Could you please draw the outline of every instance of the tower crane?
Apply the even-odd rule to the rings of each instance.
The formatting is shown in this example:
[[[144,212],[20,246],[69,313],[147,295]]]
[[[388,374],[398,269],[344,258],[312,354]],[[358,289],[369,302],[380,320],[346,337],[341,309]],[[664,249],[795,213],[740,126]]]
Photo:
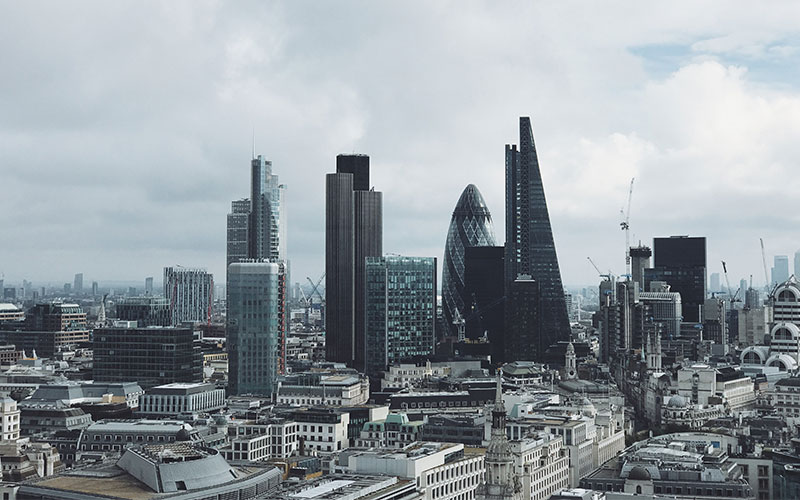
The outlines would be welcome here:
[[[763,238],[760,238],[760,241],[762,257],[763,268],[765,277],[765,286],[768,294],[770,290],[770,280],[768,275],[767,268],[765,249],[764,245]]]
[[[635,178],[632,178],[630,184],[627,203],[627,208],[624,212],[621,208],[620,213],[624,220],[620,224],[621,229],[626,232],[625,233],[626,240],[625,247],[626,274],[630,279],[631,273],[630,239],[630,213],[631,203],[634,181]]]
[[[610,280],[613,276],[614,278],[616,276],[609,270],[607,274],[603,273],[594,262],[591,258],[587,256],[587,259],[592,266],[597,272],[600,277],[606,278]]]
[[[729,296],[732,305],[735,302],[742,302],[737,297],[741,288],[737,289],[736,294],[732,293],[732,289],[730,285],[727,268],[725,261],[721,261],[722,263],[723,271]]]

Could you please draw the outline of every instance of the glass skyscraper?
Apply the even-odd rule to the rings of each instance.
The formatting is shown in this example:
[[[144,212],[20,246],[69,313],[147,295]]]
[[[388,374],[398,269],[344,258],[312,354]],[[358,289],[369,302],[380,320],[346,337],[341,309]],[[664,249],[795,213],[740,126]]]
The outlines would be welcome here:
[[[462,193],[452,214],[445,246],[442,275],[442,294],[444,323],[450,336],[458,337],[459,331],[458,318],[466,319],[465,306],[471,302],[470,298],[465,296],[465,267],[464,260],[465,248],[480,246],[492,246],[496,245],[491,215],[481,193],[475,185],[469,184]]]
[[[437,271],[436,258],[426,257],[383,256],[366,258],[366,373],[371,376],[377,375],[389,365],[433,354],[435,342],[436,300],[437,291],[436,282]]]
[[[670,285],[670,292],[680,293],[682,305],[683,322],[701,323],[700,306],[704,305],[707,291],[706,280],[706,237],[673,236],[668,238],[654,238],[654,268],[645,270],[645,280],[649,292],[649,283],[653,281],[664,281]]]
[[[227,302],[227,346],[229,358],[229,394],[248,394],[271,395],[275,389],[278,370],[278,350],[280,337],[279,264],[256,261],[233,263],[228,267]]]
[[[571,332],[562,282],[531,124],[529,117],[521,117],[519,122],[520,132],[520,145],[506,145],[506,256],[505,260],[506,274],[506,286],[511,287],[521,276],[523,281],[536,281],[538,290],[537,321],[539,330],[537,334],[536,351],[529,360],[542,361],[545,349],[557,342],[569,340]],[[511,321],[506,324],[506,346],[512,346],[519,343],[511,337],[527,336],[531,333],[523,330],[523,325],[514,323],[513,319],[528,316],[515,314],[510,308],[512,304],[507,303],[506,316]]]

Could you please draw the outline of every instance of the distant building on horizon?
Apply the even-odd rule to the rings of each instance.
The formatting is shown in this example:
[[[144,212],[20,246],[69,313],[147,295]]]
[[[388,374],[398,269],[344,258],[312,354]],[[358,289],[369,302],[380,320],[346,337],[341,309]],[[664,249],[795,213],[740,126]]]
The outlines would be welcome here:
[[[537,338],[535,352],[530,352],[530,358],[524,360],[541,361],[547,348],[559,341],[570,340],[571,331],[563,287],[530,119],[522,116],[519,121],[520,145],[506,145],[506,212],[505,279],[508,299],[513,287],[518,295],[523,291],[515,283],[521,276],[524,281],[534,281],[538,290],[538,304],[525,306],[538,308],[538,333],[520,330],[520,324],[512,322],[505,325],[506,346],[517,344],[519,337],[532,335]],[[510,319],[531,318],[526,314],[518,314],[509,308],[516,307],[506,299],[506,317]],[[532,285],[525,284],[525,295],[533,295]]]
[[[154,288],[153,289],[154,278],[152,277],[146,277],[145,280],[145,295],[150,296],[154,295],[153,294]]]
[[[467,313],[467,308],[471,300],[465,291],[465,267],[464,256],[466,248],[473,247],[496,246],[496,241],[490,212],[478,188],[470,183],[463,191],[453,211],[445,245],[442,272],[442,302],[444,323],[447,330],[446,334],[452,337],[459,337],[459,320],[463,321]]]
[[[790,275],[789,270],[789,261],[788,256],[782,255],[776,255],[774,258],[774,265],[771,270],[772,287],[782,283],[788,280]]]
[[[74,279],[73,290],[76,295],[81,295],[83,292],[83,273],[79,273],[75,274]]]
[[[388,366],[433,354],[435,346],[437,259],[433,257],[409,257],[392,255],[383,257],[367,257],[365,268],[366,292],[365,300],[366,320],[366,373],[370,376],[379,376]]]
[[[171,324],[176,326],[186,322],[195,322],[206,323],[210,321],[211,308],[213,289],[213,276],[202,268],[188,268],[177,266],[175,267],[165,267],[163,280],[164,294],[170,305],[171,317]]]
[[[326,360],[340,362],[363,371],[365,367],[365,269],[367,257],[381,257],[383,252],[382,241],[383,232],[382,219],[382,193],[372,189],[369,180],[369,156],[361,154],[339,154],[336,159],[336,173],[326,174],[326,248],[326,310],[325,314],[326,340]]]

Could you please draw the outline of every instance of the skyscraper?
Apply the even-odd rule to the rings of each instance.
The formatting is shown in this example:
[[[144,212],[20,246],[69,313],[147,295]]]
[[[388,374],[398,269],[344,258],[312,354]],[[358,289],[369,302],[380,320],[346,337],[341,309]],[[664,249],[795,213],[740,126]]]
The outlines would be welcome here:
[[[213,276],[204,269],[200,268],[185,268],[177,265],[176,267],[165,267],[163,283],[164,289],[164,295],[169,302],[171,314],[171,325],[178,325],[184,322],[196,322],[207,323],[210,319],[212,295],[213,291]]]
[[[648,285],[652,281],[663,281],[669,284],[671,292],[680,293],[681,297],[684,321],[697,323],[701,321],[700,308],[704,303],[706,296],[706,237],[672,236],[668,238],[654,238],[654,268],[645,270],[645,280]]]
[[[629,251],[631,259],[631,267],[632,281],[636,282],[640,291],[646,291],[645,285],[644,270],[650,267],[650,259],[652,255],[651,249],[646,246],[640,245],[637,247],[631,247]]]
[[[389,365],[412,360],[416,357],[433,355],[435,343],[436,299],[437,292],[436,281],[437,272],[436,258],[426,257],[387,256],[383,257],[367,257],[365,268],[366,290],[366,374],[377,377]]]
[[[382,253],[382,193],[372,190],[369,181],[369,157],[365,155],[342,155],[337,156],[336,173],[326,175],[326,356],[328,360],[342,362],[359,369],[364,370],[365,334],[365,261],[367,257],[380,257]]]
[[[711,273],[710,278],[710,288],[709,293],[717,293],[721,291],[720,284],[720,273]]]
[[[795,252],[794,257],[794,273],[795,277],[800,278],[800,250],[799,250]]]
[[[83,292],[83,273],[79,273],[75,274],[74,279],[73,290],[76,295],[81,295]]]
[[[774,258],[774,265],[771,271],[772,285],[774,286],[782,283],[788,280],[789,276],[789,263],[788,256],[780,255],[776,255]]]
[[[465,306],[471,301],[465,294],[464,257],[465,249],[470,247],[487,246],[492,246],[496,245],[491,215],[485,202],[480,192],[476,186],[469,184],[463,191],[452,214],[445,246],[442,274],[442,296],[444,321],[450,336],[457,337],[459,328],[457,324],[457,317],[463,320],[465,316]]]
[[[465,338],[470,339],[477,339],[486,336],[491,346],[492,363],[500,363],[504,361],[504,318],[505,296],[504,269],[504,246],[477,246],[465,248],[464,257],[464,294],[466,298],[465,309]]]
[[[154,291],[153,286],[154,278],[152,277],[146,277],[145,280],[145,295],[150,296],[152,296]]]
[[[279,294],[279,264],[259,261],[233,263],[228,266],[227,301],[227,342],[229,358],[229,389],[231,394],[250,394],[271,395],[275,389],[278,367],[279,340],[281,335],[279,316],[280,299]]]
[[[507,287],[511,287],[518,277],[525,276],[525,281],[537,281],[539,298],[539,331],[535,333],[538,339],[537,345],[544,349],[557,342],[570,339],[570,328],[561,277],[531,125],[529,117],[520,117],[520,145],[506,145],[506,236],[505,281]],[[507,324],[505,333],[508,345],[514,345],[513,337],[530,334],[519,330],[518,325]],[[506,318],[518,317],[509,308],[512,304],[506,303]],[[544,352],[539,350],[532,360],[541,360]]]
[[[278,267],[278,328],[280,332],[276,346],[276,353],[278,372],[283,373],[285,366],[285,339],[288,334],[288,283],[290,267],[287,255],[287,236],[286,186],[279,183],[279,177],[272,172],[272,163],[259,155],[251,160],[251,197],[233,201],[231,213],[227,215],[227,264],[251,260],[275,263]]]

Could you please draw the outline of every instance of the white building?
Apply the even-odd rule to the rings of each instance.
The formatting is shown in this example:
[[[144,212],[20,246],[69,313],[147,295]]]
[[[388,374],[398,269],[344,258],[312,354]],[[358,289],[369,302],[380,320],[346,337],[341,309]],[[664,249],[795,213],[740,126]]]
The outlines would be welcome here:
[[[522,485],[522,500],[545,500],[569,485],[569,459],[560,437],[545,433],[539,433],[538,435],[510,442],[512,452],[515,458],[515,471]]]
[[[693,430],[698,430],[709,421],[726,415],[725,407],[721,404],[710,405],[692,404],[684,396],[678,395],[674,395],[666,398],[662,407],[662,426],[677,428],[683,428]]]
[[[16,442],[20,436],[20,418],[21,412],[17,407],[17,403],[12,399],[4,396],[0,401],[0,417],[2,420],[2,437],[0,441],[5,442]]]
[[[704,364],[696,364],[678,370],[678,393],[693,404],[706,405],[723,404],[732,411],[751,409],[755,404],[755,392],[753,380],[739,371],[729,367],[719,368],[714,368]]]
[[[330,409],[308,409],[295,412],[294,419],[298,425],[297,431],[298,437],[303,443],[303,453],[313,452],[324,453],[337,452],[349,447],[348,430],[350,419],[349,413]]]
[[[249,462],[262,461],[272,458],[287,458],[297,453],[299,448],[298,423],[282,419],[275,419],[263,423],[249,422],[240,423],[235,422],[228,427],[228,431],[230,438],[230,443],[219,450],[223,457],[230,462]]]
[[[313,383],[299,383],[292,380],[279,383],[277,398],[278,404],[325,406],[355,406],[365,404],[369,399],[369,379],[363,375],[357,374],[344,374],[322,375],[314,379]]]
[[[140,397],[138,413],[147,416],[173,416],[185,413],[213,412],[223,408],[226,403],[225,390],[216,388],[213,384],[199,383],[171,383],[150,388]]]

